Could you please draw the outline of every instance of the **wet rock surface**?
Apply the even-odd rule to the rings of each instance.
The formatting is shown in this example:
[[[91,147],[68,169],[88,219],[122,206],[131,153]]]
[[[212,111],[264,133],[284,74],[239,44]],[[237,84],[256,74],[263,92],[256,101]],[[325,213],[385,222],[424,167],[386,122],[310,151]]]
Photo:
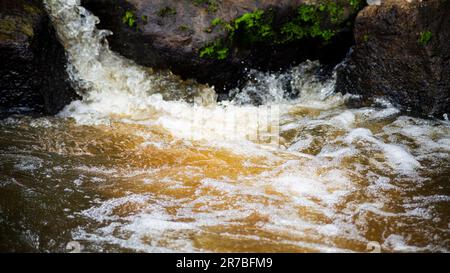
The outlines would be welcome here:
[[[450,1],[433,0],[423,1],[384,0],[381,5],[375,5],[367,7],[359,13],[355,23],[355,36],[356,44],[348,57],[347,62],[338,69],[337,91],[361,95],[365,100],[378,96],[385,97],[408,113],[413,115],[442,118],[445,113],[450,113]]]
[[[49,114],[55,114],[67,104],[77,97],[75,91],[71,88],[66,69],[67,62],[64,49],[57,39],[55,33],[41,1],[9,0],[0,0],[0,57],[2,61],[0,68],[1,79],[0,84],[0,111],[3,115],[17,112],[19,113],[28,111]]]
[[[288,67],[309,59],[320,59],[325,63],[336,63],[344,57],[352,43],[351,25],[362,1],[318,1],[286,0],[280,1],[266,0],[262,1],[210,0],[183,1],[175,0],[154,1],[142,0],[83,0],[82,4],[100,18],[101,22],[99,27],[112,30],[115,34],[108,38],[112,49],[142,65],[158,68],[169,68],[176,74],[214,85],[218,92],[234,87],[241,82],[247,68],[255,68],[261,70],[276,70]],[[300,25],[309,29],[293,28],[286,30],[285,26],[300,17],[298,6],[322,2],[323,10],[311,11],[319,13],[316,17],[302,17]],[[324,34],[323,29],[332,32],[332,37],[326,37],[326,41],[319,36]],[[331,25],[328,9],[335,13],[336,18]],[[236,23],[240,18],[243,23],[236,28]],[[320,20],[320,24],[314,27],[314,20]],[[261,18],[257,17],[260,11],[264,12]],[[313,38],[307,35],[314,31]],[[293,36],[303,39],[292,39]],[[355,2],[355,6],[350,5]]]

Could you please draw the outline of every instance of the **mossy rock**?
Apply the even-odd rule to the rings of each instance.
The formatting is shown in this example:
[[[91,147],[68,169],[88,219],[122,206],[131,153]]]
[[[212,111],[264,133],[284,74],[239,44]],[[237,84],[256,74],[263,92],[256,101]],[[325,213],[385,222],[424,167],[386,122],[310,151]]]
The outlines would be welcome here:
[[[25,39],[31,40],[37,27],[39,26],[39,22],[45,13],[42,6],[33,3],[33,1],[6,1],[3,8],[6,10],[1,12],[0,29],[0,43],[13,42],[18,42]]]
[[[345,62],[337,69],[337,91],[344,93],[356,94],[365,102],[371,103],[374,99],[382,97],[409,115],[442,118],[450,113],[450,1],[435,0],[421,1],[404,1],[386,0],[380,5],[372,5],[367,7],[359,13],[356,20],[354,32],[356,43]]]

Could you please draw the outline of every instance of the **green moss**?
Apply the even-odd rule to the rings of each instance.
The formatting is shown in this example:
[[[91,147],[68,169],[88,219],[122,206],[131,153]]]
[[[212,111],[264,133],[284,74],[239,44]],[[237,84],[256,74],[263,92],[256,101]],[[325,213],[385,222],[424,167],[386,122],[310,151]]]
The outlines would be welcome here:
[[[166,17],[176,15],[177,13],[176,9],[167,6],[159,10],[157,14],[158,14],[158,16],[162,17]]]
[[[10,37],[8,38],[13,39],[15,38],[17,34],[15,33],[19,32],[29,37],[33,37],[34,33],[33,22],[31,18],[27,18],[15,16],[6,16],[0,20],[0,33],[4,34],[3,35],[3,38]]]
[[[229,54],[229,48],[224,45],[220,42],[216,42],[206,46],[200,50],[200,57],[204,58],[208,58],[220,60],[223,60],[227,58]]]
[[[33,25],[30,23],[23,23],[25,24],[21,25],[20,29],[22,32],[23,33],[29,37],[33,37],[34,36],[34,32]]]
[[[42,10],[34,5],[25,3],[23,5],[23,9],[28,13],[35,15],[43,12],[42,11]]]
[[[127,25],[127,26],[131,28],[137,26],[137,18],[133,12],[131,11],[126,11],[123,17],[122,18],[122,22]]]
[[[35,4],[27,3],[22,4],[23,13],[15,14],[4,14],[0,21],[0,40],[10,40],[12,41],[18,39],[22,34],[30,38],[34,36],[35,32],[35,28],[38,22],[40,16],[43,14],[44,10]]]
[[[5,16],[7,17],[3,18],[2,19],[0,22],[0,32],[3,33],[12,33],[16,31],[17,31],[17,22],[15,17]]]
[[[430,42],[433,37],[433,33],[430,31],[423,31],[425,32],[421,32],[420,35],[419,40],[418,40],[420,44],[425,46],[426,45]]]

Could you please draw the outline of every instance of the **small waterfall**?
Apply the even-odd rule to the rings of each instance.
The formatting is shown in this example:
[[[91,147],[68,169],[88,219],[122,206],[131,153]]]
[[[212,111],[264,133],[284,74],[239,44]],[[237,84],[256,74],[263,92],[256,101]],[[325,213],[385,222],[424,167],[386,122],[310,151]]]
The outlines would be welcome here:
[[[54,0],[47,0],[46,3],[60,39],[66,49],[69,61],[69,66],[68,70],[73,82],[77,85],[79,91],[87,101],[95,101],[97,96],[107,95],[118,95],[127,94],[131,96],[147,96],[154,92],[155,88],[155,77],[153,77],[143,69],[120,57],[111,51],[109,49],[106,39],[107,35],[112,35],[111,31],[103,30],[98,30],[95,25],[99,23],[99,19],[84,8],[80,6],[80,0],[66,0],[62,1]]]
[[[216,95],[213,89],[199,84],[183,82],[169,73],[156,73],[120,56],[109,49],[106,37],[113,34],[106,30],[98,30],[95,25],[99,23],[98,18],[81,6],[79,0],[47,0],[46,3],[60,39],[67,51],[69,62],[69,74],[84,100],[74,102],[63,110],[60,116],[73,118],[82,124],[106,124],[116,119],[125,118],[129,120],[146,120],[147,124],[158,124],[177,136],[184,138],[214,140],[248,140],[274,143],[278,142],[278,129],[280,118],[296,102],[285,97],[287,84],[301,93],[301,100],[322,101],[333,92],[334,80],[323,83],[316,80],[310,71],[317,68],[318,62],[308,62],[281,75],[261,73],[257,74],[256,85],[250,81],[244,89],[233,91],[234,101],[216,104]],[[252,106],[256,102],[262,106]],[[322,103],[321,107],[326,107],[326,103]]]

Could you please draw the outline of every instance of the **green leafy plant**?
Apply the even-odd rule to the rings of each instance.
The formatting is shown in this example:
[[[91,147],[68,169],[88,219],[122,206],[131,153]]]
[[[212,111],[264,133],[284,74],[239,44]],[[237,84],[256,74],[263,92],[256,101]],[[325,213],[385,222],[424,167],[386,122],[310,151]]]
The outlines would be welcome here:
[[[251,45],[255,43],[266,41],[274,37],[275,34],[272,25],[273,18],[272,18],[271,14],[266,13],[262,10],[257,10],[250,13],[246,13],[241,16],[230,23],[226,24],[225,28],[229,33],[230,39],[238,40],[241,44]]]
[[[211,26],[214,27],[218,26],[219,25],[223,24],[223,20],[220,18],[216,18],[211,22]]]
[[[343,17],[344,12],[344,8],[336,2],[332,1],[328,1],[324,3],[323,3],[319,6],[319,10],[323,15],[323,13],[328,14],[332,23],[338,23]]]
[[[223,60],[227,58],[229,54],[229,48],[225,46],[220,42],[215,42],[205,47],[200,50],[200,57],[205,58],[210,58],[219,60]]]
[[[122,19],[122,22],[131,28],[136,26],[137,24],[137,18],[134,13],[130,11],[126,11]]]
[[[349,7],[343,1],[327,0],[320,0],[313,4],[301,4],[298,8],[294,16],[280,26],[274,24],[274,15],[273,10],[256,10],[252,12],[246,13],[228,23],[219,18],[213,19],[209,28],[204,31],[208,32],[212,32],[214,28],[220,25],[228,34],[226,39],[220,40],[223,42],[209,44],[200,51],[201,57],[218,58],[224,59],[229,53],[231,48],[237,46],[250,48],[258,44],[275,45],[279,45],[291,43],[307,38],[312,38],[319,39],[326,43],[336,36],[337,30],[345,24],[351,24],[345,15],[345,7]],[[354,10],[359,10],[365,5],[365,1],[361,0],[348,0]],[[208,0],[195,0],[206,4]]]
[[[421,32],[420,35],[419,39],[419,43],[423,45],[427,45],[431,40],[433,37],[433,33],[430,31],[423,31],[425,32]]]
[[[332,39],[336,35],[335,26],[341,23],[343,17],[344,9],[334,1],[330,1],[323,1],[318,5],[313,5],[305,4],[300,6],[297,10],[297,15],[290,21],[284,24],[281,28],[282,39],[281,39],[280,43],[286,43],[302,39],[307,37],[314,38],[320,38],[326,42]],[[324,19],[328,18],[329,22]]]
[[[205,29],[204,28],[204,32],[209,33],[211,33],[215,27],[220,26],[218,25],[223,25],[224,23],[221,18],[216,18],[211,22],[211,26]]]

